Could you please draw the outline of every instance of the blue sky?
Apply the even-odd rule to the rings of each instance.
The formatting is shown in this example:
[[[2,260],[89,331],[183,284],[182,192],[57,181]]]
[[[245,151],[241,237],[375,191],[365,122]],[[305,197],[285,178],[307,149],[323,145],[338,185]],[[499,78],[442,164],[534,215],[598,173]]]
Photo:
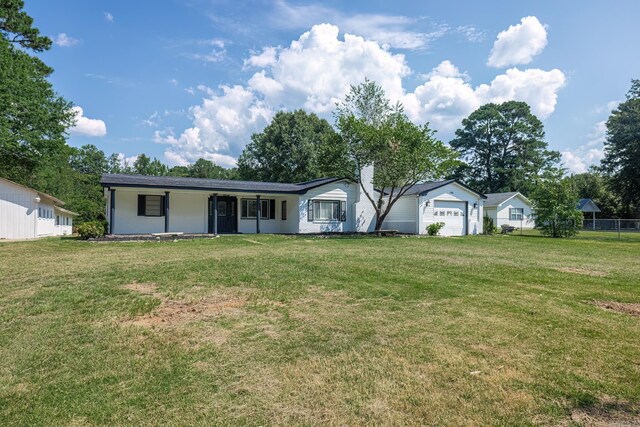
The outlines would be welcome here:
[[[203,0],[175,1],[99,1],[28,1],[25,9],[35,20],[35,25],[55,41],[53,48],[40,56],[56,70],[51,79],[57,91],[78,106],[79,120],[69,139],[71,146],[93,143],[108,154],[115,152],[129,159],[143,152],[173,165],[186,164],[202,156],[231,167],[253,132],[261,131],[276,111],[304,108],[332,121],[333,106],[350,87],[369,77],[383,86],[391,98],[402,102],[408,115],[416,122],[429,122],[443,141],[450,140],[461,120],[481,104],[515,99],[527,101],[544,123],[550,148],[561,151],[566,166],[571,172],[580,172],[601,158],[605,119],[617,102],[623,100],[632,78],[640,78],[640,59],[636,41],[640,39],[640,2],[630,0],[607,3],[595,1],[479,2],[352,1],[348,2],[241,1]]]

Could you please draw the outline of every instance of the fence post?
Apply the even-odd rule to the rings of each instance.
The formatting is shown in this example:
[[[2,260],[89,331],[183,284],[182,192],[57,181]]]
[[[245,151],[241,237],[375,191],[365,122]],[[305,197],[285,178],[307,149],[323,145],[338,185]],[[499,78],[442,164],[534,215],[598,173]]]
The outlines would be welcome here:
[[[617,219],[617,227],[619,240],[621,240],[620,227],[621,227],[620,224],[620,219]]]

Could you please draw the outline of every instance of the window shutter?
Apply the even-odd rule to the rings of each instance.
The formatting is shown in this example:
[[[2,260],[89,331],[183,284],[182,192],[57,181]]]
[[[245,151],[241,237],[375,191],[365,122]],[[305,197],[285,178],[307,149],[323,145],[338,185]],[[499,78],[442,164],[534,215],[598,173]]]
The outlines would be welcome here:
[[[275,214],[276,206],[276,201],[275,199],[271,199],[269,200],[270,204],[269,215],[269,219],[274,219],[276,218]]]
[[[138,216],[144,216],[146,211],[146,196],[142,195],[138,195]]]
[[[160,211],[160,216],[165,216],[165,197],[167,196],[161,196]]]
[[[311,222],[314,220],[313,209],[313,200],[308,200],[308,206],[307,219],[310,223]]]
[[[340,204],[341,209],[341,213],[340,220],[343,222],[345,222],[347,218],[346,207],[346,201],[341,201]]]

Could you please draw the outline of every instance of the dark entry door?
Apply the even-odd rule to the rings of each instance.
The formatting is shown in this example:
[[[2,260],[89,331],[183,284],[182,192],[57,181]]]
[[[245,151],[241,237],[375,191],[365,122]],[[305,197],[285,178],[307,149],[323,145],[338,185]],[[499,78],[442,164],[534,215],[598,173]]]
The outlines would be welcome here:
[[[236,197],[218,196],[217,199],[217,233],[233,233],[237,232],[237,212],[238,210]],[[214,229],[213,225],[214,219],[214,198],[210,196],[209,203],[209,233],[213,233]]]

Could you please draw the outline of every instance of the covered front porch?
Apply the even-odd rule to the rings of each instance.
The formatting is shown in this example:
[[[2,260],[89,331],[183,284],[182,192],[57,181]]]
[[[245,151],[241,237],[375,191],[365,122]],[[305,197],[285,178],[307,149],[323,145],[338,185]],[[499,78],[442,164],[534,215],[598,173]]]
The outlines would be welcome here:
[[[299,196],[290,194],[233,192],[215,192],[175,189],[168,190],[148,188],[115,187],[107,189],[107,215],[109,223],[109,234],[172,233],[206,234],[261,233],[297,233],[299,218]]]

